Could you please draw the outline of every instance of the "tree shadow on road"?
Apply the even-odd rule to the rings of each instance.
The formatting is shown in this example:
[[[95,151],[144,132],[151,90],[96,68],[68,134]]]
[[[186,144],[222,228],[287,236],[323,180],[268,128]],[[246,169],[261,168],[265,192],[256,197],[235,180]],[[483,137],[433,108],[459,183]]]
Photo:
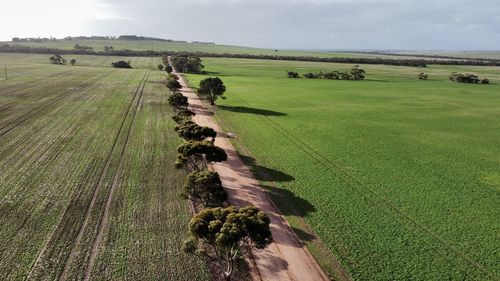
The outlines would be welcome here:
[[[284,113],[270,110],[255,108],[248,107],[244,106],[231,106],[219,105],[218,108],[219,110],[223,110],[240,113],[244,113],[251,114],[269,116],[284,116],[288,114]]]

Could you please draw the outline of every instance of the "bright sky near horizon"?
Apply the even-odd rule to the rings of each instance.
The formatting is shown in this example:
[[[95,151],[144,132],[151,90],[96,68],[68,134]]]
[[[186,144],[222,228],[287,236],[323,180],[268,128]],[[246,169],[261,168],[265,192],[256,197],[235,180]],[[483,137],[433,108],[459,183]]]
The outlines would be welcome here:
[[[131,34],[183,40],[213,41],[217,43],[260,47],[306,49],[446,49],[469,50],[500,50],[500,0],[494,0],[324,0],[42,0],[1,0],[0,40],[9,40],[13,37],[57,37],[88,35],[112,35]]]

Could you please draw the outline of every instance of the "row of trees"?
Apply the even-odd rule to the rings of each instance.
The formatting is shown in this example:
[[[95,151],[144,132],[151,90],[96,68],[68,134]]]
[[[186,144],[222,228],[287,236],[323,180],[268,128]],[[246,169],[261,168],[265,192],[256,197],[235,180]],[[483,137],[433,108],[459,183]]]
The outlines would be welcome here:
[[[324,79],[347,80],[361,80],[365,79],[366,72],[357,65],[356,65],[348,72],[338,72],[340,71],[324,72],[320,71],[319,73],[307,73],[303,74],[303,78],[314,79]],[[287,74],[288,78],[301,78],[298,72],[288,71]]]
[[[463,74],[454,72],[450,74],[449,79],[450,80],[459,83],[471,83],[475,84],[479,83],[484,84],[489,84],[489,80],[486,78],[480,79],[477,75],[465,73],[467,74]]]
[[[171,57],[171,61],[173,68],[174,68],[178,71],[184,73],[188,73],[197,74],[202,73],[202,70],[204,67],[199,56],[187,55],[175,55]],[[163,55],[162,57],[164,64],[168,65],[169,64],[167,55]]]
[[[190,119],[196,114],[188,109],[188,99],[180,92],[181,86],[178,76],[167,69],[167,78],[166,85],[171,93],[168,99],[170,105],[174,107],[177,114],[171,118],[177,123],[174,129],[180,137],[184,140],[177,150],[178,154],[175,164],[176,168],[187,168],[190,172],[186,178],[184,183],[182,196],[192,202],[198,208],[203,209],[194,215],[188,225],[188,237],[185,241],[183,247],[184,251],[207,260],[219,271],[224,280],[230,280],[245,251],[254,246],[258,248],[266,248],[272,241],[272,236],[269,228],[270,220],[267,215],[253,206],[249,206],[239,209],[234,206],[227,206],[227,196],[218,173],[207,170],[210,163],[226,161],[227,155],[224,150],[214,144],[217,133],[213,128],[198,125]],[[200,88],[212,93],[221,92],[219,82],[213,82],[213,79],[200,83]]]
[[[0,46],[0,52],[15,53],[26,53],[49,54],[57,53],[62,54],[76,54],[125,56],[149,57],[154,56],[175,56],[179,55],[184,56],[209,57],[240,58],[275,60],[298,61],[324,62],[354,64],[377,64],[403,66],[422,67],[429,65],[459,65],[482,66],[500,66],[500,61],[496,60],[472,59],[437,59],[433,60],[413,59],[395,59],[381,58],[325,57],[299,56],[264,55],[248,54],[211,53],[205,52],[180,52],[168,51],[140,50],[132,50],[124,49],[108,51],[84,50],[72,50],[44,47],[34,47],[15,44],[2,43]]]

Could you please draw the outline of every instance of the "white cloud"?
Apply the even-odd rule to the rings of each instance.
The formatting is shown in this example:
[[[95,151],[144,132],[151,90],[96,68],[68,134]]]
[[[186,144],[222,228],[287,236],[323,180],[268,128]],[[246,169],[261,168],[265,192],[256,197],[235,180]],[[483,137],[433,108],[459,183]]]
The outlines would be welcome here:
[[[76,1],[70,0],[16,0],[12,1],[3,1],[2,6],[2,15],[0,18],[0,39],[7,40],[15,36],[22,37],[35,37],[39,36],[43,37],[48,36],[61,37],[69,35],[80,35],[86,31],[86,25],[90,22],[97,20],[110,19],[115,19],[119,17],[111,12],[110,13],[109,5],[95,0]]]

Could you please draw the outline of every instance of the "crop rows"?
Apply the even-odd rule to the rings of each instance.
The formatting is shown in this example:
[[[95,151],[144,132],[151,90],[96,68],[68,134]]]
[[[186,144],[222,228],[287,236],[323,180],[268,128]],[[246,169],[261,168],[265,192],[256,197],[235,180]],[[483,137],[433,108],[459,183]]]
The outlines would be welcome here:
[[[189,212],[187,205],[169,190],[178,188],[176,170],[168,167],[175,155],[163,147],[178,145],[175,134],[164,128],[172,125],[170,119],[171,114],[164,95],[151,79],[149,70],[117,70],[82,67],[74,71],[82,76],[69,75],[67,79],[42,77],[51,86],[36,94],[22,88],[27,82],[9,83],[9,101],[13,108],[19,107],[24,94],[30,95],[31,103],[13,119],[0,118],[5,127],[0,143],[0,218],[3,224],[0,234],[0,280],[15,280],[29,277],[34,280],[63,278],[69,280],[99,277],[98,279],[130,278],[148,280],[180,275],[187,280],[204,280],[208,275],[202,264],[189,260],[180,250],[180,243],[171,241],[183,239]],[[124,193],[155,194],[149,198],[128,197],[123,201]],[[138,181],[131,185],[129,180],[137,176],[148,178],[148,182]],[[110,235],[127,235],[118,242],[109,239]],[[130,249],[131,255],[123,255],[123,249]],[[148,158],[136,157],[144,154],[155,156]],[[142,212],[142,216],[134,216],[134,212]],[[128,240],[128,235],[135,236],[134,240]],[[107,258],[114,261],[102,264]],[[145,244],[134,252],[134,247]],[[116,216],[129,218],[115,220]],[[121,208],[127,204],[134,208]],[[141,263],[133,259],[142,257]],[[91,62],[93,57],[85,57]]]
[[[269,175],[262,178],[264,185],[274,185],[270,192],[281,194],[279,206],[288,217],[302,217],[355,279],[385,280],[389,279],[464,280],[498,279],[498,226],[498,196],[491,187],[500,184],[493,180],[498,159],[498,114],[493,109],[500,101],[496,93],[498,86],[475,88],[450,84],[446,77],[454,68],[449,66],[432,69],[429,73],[432,81],[420,83],[408,69],[392,67],[366,67],[368,81],[351,84],[341,81],[288,81],[286,71],[330,70],[324,65],[234,60],[204,60],[207,69],[225,76],[230,91],[216,113],[225,130],[238,135],[236,143],[242,153],[249,150],[257,160],[257,168]],[[500,76],[499,70],[474,68],[497,82]],[[204,77],[192,75],[188,78],[194,84]],[[484,181],[484,175],[489,175],[489,181]]]

